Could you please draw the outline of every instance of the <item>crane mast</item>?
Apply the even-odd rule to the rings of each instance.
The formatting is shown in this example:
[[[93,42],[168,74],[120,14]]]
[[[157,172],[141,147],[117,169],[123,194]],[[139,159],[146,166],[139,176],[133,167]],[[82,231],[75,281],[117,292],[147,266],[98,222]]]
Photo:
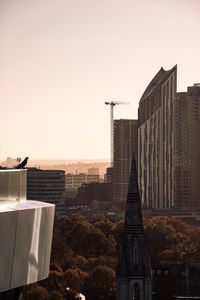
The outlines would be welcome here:
[[[114,165],[114,106],[122,104],[129,104],[128,102],[116,101],[111,101],[109,102],[105,102],[104,101],[105,105],[110,105],[110,123],[111,121],[110,125],[111,137],[110,135],[111,139],[111,167],[115,166]]]

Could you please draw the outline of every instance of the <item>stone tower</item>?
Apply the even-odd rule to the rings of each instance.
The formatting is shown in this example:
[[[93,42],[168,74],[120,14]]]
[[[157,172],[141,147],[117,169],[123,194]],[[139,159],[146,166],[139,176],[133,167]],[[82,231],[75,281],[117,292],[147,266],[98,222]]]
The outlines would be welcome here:
[[[120,249],[118,265],[117,276],[117,300],[152,300],[152,281],[151,268],[146,246],[142,216],[139,192],[138,187],[136,165],[135,159],[133,159],[132,164],[128,192],[126,209],[124,225],[120,243]]]

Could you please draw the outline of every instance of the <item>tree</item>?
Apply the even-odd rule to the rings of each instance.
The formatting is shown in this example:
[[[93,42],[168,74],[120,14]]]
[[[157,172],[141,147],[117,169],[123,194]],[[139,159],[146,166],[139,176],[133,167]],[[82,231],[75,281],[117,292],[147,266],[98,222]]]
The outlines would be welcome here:
[[[180,233],[177,234],[176,243],[174,249],[174,255],[177,260],[186,261],[190,261],[194,255],[196,251],[196,247],[194,243],[192,241],[190,236]]]
[[[123,226],[124,221],[122,220],[120,220],[114,224],[112,232],[113,236],[115,239],[117,244],[119,244],[120,238],[122,232]]]
[[[200,230],[191,225],[189,225],[182,221],[176,218],[172,217],[161,217],[159,218],[154,218],[146,220],[145,225],[145,233],[147,238],[148,244],[150,251],[151,259],[152,263],[157,262],[161,259],[172,259],[178,261],[198,261],[199,255],[200,245],[199,240],[200,234]]]
[[[85,240],[85,239],[89,232],[92,226],[85,218],[79,215],[76,215],[71,218],[71,225],[69,229],[67,230],[65,230],[65,236],[67,245],[76,253],[80,255],[84,255],[83,250],[83,246],[82,246]]]
[[[64,275],[64,279],[65,289],[68,288],[78,293],[83,292],[83,288],[84,282],[87,276],[87,273],[83,271],[78,268],[71,268],[66,271],[65,271]]]
[[[54,291],[50,292],[49,296],[49,300],[64,300],[64,296],[63,298],[62,292],[61,294],[59,291]]]
[[[43,287],[38,284],[33,284],[29,286],[27,290],[27,300],[39,300],[37,299],[44,300],[48,300],[48,294],[47,289]]]
[[[50,271],[49,276],[48,278],[40,282],[42,286],[46,288],[49,292],[57,290],[55,291],[57,291],[61,292],[63,295],[64,291],[64,277],[62,272],[54,271]]]
[[[172,225],[176,232],[180,232],[181,233],[186,234],[191,230],[192,226],[187,224],[180,219],[179,218],[171,217],[167,217],[166,220],[166,224],[171,225]]]
[[[68,223],[66,219],[62,218],[61,219],[55,219],[55,223],[54,226],[52,243],[51,258],[51,262],[52,264],[55,263],[59,265],[61,265],[71,254],[72,256],[72,251],[69,246],[68,244],[67,246],[66,239],[65,234],[64,234],[66,229],[64,229],[65,227],[67,228]]]
[[[62,267],[57,263],[51,263],[50,267],[51,271],[63,272]]]
[[[94,222],[95,227],[101,230],[105,235],[107,237],[111,236],[113,233],[114,225],[110,220],[106,219],[102,220],[101,220],[95,223]]]
[[[97,256],[102,255],[106,253],[109,251],[113,252],[115,248],[114,241],[107,239],[103,232],[102,232],[98,229],[94,227],[92,227],[85,237],[85,238],[82,244],[81,254],[87,257]],[[109,248],[110,246],[110,250]]]
[[[73,257],[73,265],[70,267],[76,267],[82,270],[85,270],[86,261],[87,261],[85,257],[80,255],[77,255]]]
[[[200,262],[200,228],[194,228],[190,233],[190,237],[191,241],[195,247],[195,251],[193,256],[193,260],[197,262]]]
[[[167,219],[165,218],[153,218],[148,220],[147,220],[145,224],[145,234],[147,241],[148,248],[150,253],[151,261],[154,262],[158,262],[161,257],[163,252],[168,249],[172,247],[173,243],[175,243],[176,239],[176,232],[172,225],[171,224],[167,224]]]
[[[87,300],[91,300],[95,299],[98,300],[102,299],[115,291],[115,272],[110,268],[106,266],[99,266],[94,269],[94,271],[90,273],[86,281],[85,282],[85,292],[86,298]]]
[[[116,270],[117,266],[117,256],[99,256],[96,261],[96,264],[97,266],[102,265],[109,267],[114,271]]]

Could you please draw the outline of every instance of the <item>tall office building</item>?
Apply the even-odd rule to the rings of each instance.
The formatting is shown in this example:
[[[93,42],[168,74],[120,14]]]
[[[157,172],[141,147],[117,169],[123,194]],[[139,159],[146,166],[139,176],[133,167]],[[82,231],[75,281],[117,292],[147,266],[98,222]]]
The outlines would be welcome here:
[[[35,168],[27,168],[27,198],[33,200],[38,200],[55,204],[57,209],[55,210],[58,215],[66,215],[65,194],[65,171],[61,170],[43,170]]]
[[[138,175],[141,197],[144,208],[154,208],[159,209],[166,208],[170,208],[174,206],[174,195],[173,148],[174,135],[173,116],[173,102],[176,96],[177,76],[177,67],[175,66],[170,71],[165,71],[162,67],[147,87],[143,94],[139,104],[138,117]]]
[[[194,210],[200,207],[200,141],[199,137],[200,125],[200,84],[195,84],[194,86],[188,87],[187,92],[178,93],[174,101],[174,206],[178,208]]]
[[[138,120],[119,119],[121,120],[114,120],[114,206],[124,209],[125,207],[128,189],[129,176],[130,174],[132,157],[134,152],[137,158],[137,142]]]

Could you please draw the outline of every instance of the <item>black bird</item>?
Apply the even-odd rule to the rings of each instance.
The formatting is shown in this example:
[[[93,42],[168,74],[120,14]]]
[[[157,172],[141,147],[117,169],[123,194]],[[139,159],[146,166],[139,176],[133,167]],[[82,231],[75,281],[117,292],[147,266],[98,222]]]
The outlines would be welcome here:
[[[16,166],[15,165],[15,169],[23,169],[26,165],[28,161],[29,157],[26,157],[23,161]]]

